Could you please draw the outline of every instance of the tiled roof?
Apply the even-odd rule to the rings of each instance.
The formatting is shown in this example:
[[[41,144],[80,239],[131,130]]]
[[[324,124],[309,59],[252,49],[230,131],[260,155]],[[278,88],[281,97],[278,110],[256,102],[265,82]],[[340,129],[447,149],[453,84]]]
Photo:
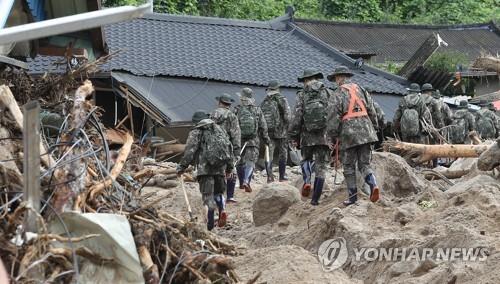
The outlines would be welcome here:
[[[154,14],[142,18],[105,27],[107,42],[111,52],[118,50],[123,51],[111,61],[110,68],[115,71],[123,71],[142,76],[164,76],[208,79],[218,81],[261,86],[266,85],[270,79],[277,79],[286,87],[298,87],[297,77],[306,68],[316,68],[327,74],[340,64],[353,68],[354,60],[326,46],[292,25],[287,26],[288,20],[281,22],[275,21],[267,22],[247,21],[185,16],[177,16],[161,14]],[[367,66],[355,71],[354,80],[372,92],[402,94],[406,92],[405,86],[406,82],[403,78]]]
[[[458,25],[442,25],[438,26],[424,25],[366,24],[313,20],[295,19],[295,24],[338,50],[348,52],[354,51],[377,54],[375,60],[379,62],[388,61],[407,61],[432,33],[439,33],[443,40],[449,44],[447,48],[441,47],[446,50],[458,51],[468,56],[471,61],[483,52],[494,54],[500,53],[500,32],[498,27],[494,22],[482,24]]]

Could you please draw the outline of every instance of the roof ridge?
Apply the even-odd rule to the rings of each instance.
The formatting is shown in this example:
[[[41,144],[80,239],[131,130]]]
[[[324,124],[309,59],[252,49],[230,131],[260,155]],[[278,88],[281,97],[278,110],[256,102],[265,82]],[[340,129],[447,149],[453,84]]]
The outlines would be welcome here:
[[[151,14],[146,14],[139,19],[154,20],[159,21],[188,23],[197,24],[213,25],[230,26],[245,27],[252,28],[271,29],[275,29],[272,21],[240,20],[242,19],[231,19],[212,17],[197,16],[187,15],[178,15],[163,13],[155,13]]]
[[[312,19],[308,19],[296,18],[294,22],[301,23],[323,24],[334,25],[356,26],[359,27],[385,27],[389,28],[412,29],[428,29],[432,30],[443,29],[471,28],[483,28],[486,26],[491,26],[495,22],[491,21],[484,23],[458,24],[439,25],[423,24],[410,24],[376,23],[366,23],[343,21],[324,20]]]

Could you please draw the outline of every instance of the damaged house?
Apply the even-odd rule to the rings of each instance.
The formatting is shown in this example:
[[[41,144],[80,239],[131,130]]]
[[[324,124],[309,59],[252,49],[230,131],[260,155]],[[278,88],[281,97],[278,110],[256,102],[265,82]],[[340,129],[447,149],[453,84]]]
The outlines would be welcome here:
[[[442,91],[453,86],[458,88],[453,94],[473,93],[479,95],[487,94],[499,90],[500,86],[498,74],[492,70],[477,67],[472,63],[479,57],[485,55],[497,56],[500,52],[500,29],[496,22],[492,21],[487,23],[451,25],[413,25],[341,22],[301,19],[294,19],[295,24],[332,47],[350,56],[355,59],[360,58],[372,64],[402,66],[406,64],[398,74],[413,82],[422,83],[430,82]],[[437,49],[440,52],[451,52],[455,54],[461,54],[468,63],[463,66],[458,66],[450,72],[445,72],[428,68],[423,65]]]
[[[297,81],[297,77],[306,68],[312,67],[320,70],[326,75],[339,65],[345,65],[355,71],[354,80],[373,94],[390,120],[401,97],[406,91],[407,81],[403,78],[366,65],[357,67],[353,59],[327,45],[291,22],[292,10],[285,15],[267,22],[235,20],[190,16],[178,16],[163,14],[151,14],[142,18],[105,27],[106,39],[111,53],[120,51],[107,67],[109,71],[102,76],[95,85],[107,87],[97,88],[96,102],[105,108],[104,121],[112,125],[118,124],[131,113],[135,133],[158,135],[170,140],[174,137],[184,139],[190,126],[191,114],[198,109],[213,110],[216,105],[215,97],[225,93],[233,95],[244,87],[250,87],[255,91],[257,104],[263,99],[268,81],[272,79],[280,80],[282,91],[293,107],[296,93],[301,86]],[[131,112],[124,101],[132,103]]]

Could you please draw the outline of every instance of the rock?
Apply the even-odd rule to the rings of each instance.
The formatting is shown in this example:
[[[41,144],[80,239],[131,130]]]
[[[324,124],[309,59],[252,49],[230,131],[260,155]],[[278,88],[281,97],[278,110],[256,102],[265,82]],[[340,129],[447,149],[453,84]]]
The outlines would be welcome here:
[[[477,165],[480,170],[485,171],[491,170],[495,168],[496,167],[500,166],[500,137],[489,149],[482,153],[478,159],[478,161]]]
[[[412,203],[408,203],[396,208],[396,211],[394,215],[394,221],[404,226],[405,225],[415,219],[420,212],[421,211],[417,206],[416,204]]]
[[[284,183],[272,183],[264,186],[262,188],[257,195],[253,204],[253,218],[255,226],[260,226],[269,223],[273,223],[279,220],[283,214],[285,214],[289,207],[300,200],[300,195],[296,188]]]
[[[427,273],[428,272],[432,269],[438,266],[433,260],[427,259],[418,265],[418,266],[412,273],[413,276],[417,276],[417,277]]]
[[[415,170],[401,157],[392,153],[382,152],[373,152],[373,154],[371,166],[374,171],[377,182],[382,191],[382,196],[397,197],[405,197],[409,195],[416,194],[432,186],[422,178],[418,176]],[[365,187],[364,177],[358,176],[358,189]]]
[[[408,261],[409,262],[403,261],[401,262],[397,262],[392,265],[389,270],[389,275],[392,277],[396,277],[400,275],[405,273],[409,273],[413,271],[417,268],[417,263]]]

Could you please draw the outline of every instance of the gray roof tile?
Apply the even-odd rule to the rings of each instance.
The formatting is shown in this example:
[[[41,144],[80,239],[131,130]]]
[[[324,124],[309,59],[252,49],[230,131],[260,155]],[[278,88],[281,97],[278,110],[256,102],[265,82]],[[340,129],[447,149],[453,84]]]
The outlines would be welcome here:
[[[341,64],[346,64],[345,56],[319,47],[310,40],[299,35],[297,30],[281,29],[270,23],[185,16],[155,14],[147,17],[104,27],[110,51],[123,50],[120,54],[111,61],[109,68],[116,71],[126,71],[135,75],[148,76],[166,76],[200,78],[207,78],[211,80],[264,86],[271,79],[278,79],[286,87],[298,87],[297,76],[306,68],[312,67],[321,70],[325,75]],[[366,69],[369,71],[355,70],[354,80],[371,92],[402,94],[406,92],[402,80],[393,80],[396,76]]]

